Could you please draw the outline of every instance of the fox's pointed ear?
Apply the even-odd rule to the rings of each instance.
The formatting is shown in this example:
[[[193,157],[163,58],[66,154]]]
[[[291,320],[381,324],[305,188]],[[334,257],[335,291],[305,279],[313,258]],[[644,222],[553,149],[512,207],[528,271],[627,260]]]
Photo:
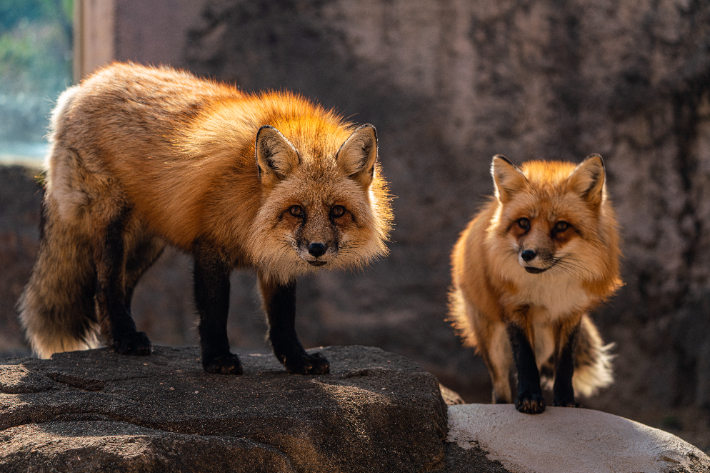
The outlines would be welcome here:
[[[521,170],[513,164],[505,157],[501,155],[497,155],[493,157],[491,168],[491,173],[493,177],[495,186],[495,195],[501,203],[506,203],[511,199],[513,195],[522,190],[527,182],[527,179]]]
[[[601,204],[603,200],[605,181],[605,169],[603,160],[599,154],[591,154],[583,162],[579,164],[571,174],[568,181],[571,188],[578,194],[593,206],[597,206]]]
[[[298,153],[294,146],[275,128],[267,125],[260,128],[257,133],[255,147],[256,160],[260,179],[264,185],[271,186],[288,176],[300,163],[300,158]]]
[[[374,174],[374,168],[378,153],[377,138],[376,129],[371,124],[365,124],[356,129],[346,141],[341,146],[336,156],[337,163],[350,178],[356,181],[366,188],[371,184]]]

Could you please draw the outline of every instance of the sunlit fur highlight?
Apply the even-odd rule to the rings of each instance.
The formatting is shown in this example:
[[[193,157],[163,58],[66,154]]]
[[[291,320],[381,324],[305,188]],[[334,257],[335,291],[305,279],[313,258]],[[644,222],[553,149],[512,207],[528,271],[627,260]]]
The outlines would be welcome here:
[[[336,160],[339,149],[358,128],[335,113],[290,92],[242,93],[235,86],[198,78],[187,72],[114,62],[63,93],[52,116],[51,151],[46,161],[45,228],[38,258],[30,280],[18,304],[20,318],[34,351],[44,358],[55,352],[95,346],[99,326],[92,308],[85,307],[96,265],[91,257],[95,240],[116,215],[129,209],[124,238],[126,264],[149,258],[133,275],[126,274],[127,285],[134,282],[168,244],[190,253],[196,240],[207,241],[222,249],[224,258],[236,267],[255,267],[262,279],[287,282],[318,269],[302,259],[294,246],[293,229],[285,226],[279,217],[295,203],[314,210],[335,203],[345,206],[358,224],[340,228],[335,236],[340,251],[326,255],[326,268],[359,268],[385,253],[392,217],[389,193],[378,163],[371,180],[357,181],[351,177],[355,158]],[[263,125],[275,127],[298,152],[301,163],[279,181],[261,181],[255,157],[255,136]]]
[[[612,295],[621,285],[619,273],[620,248],[616,218],[606,192],[602,160],[592,156],[578,166],[565,162],[529,161],[518,170],[502,158],[494,158],[492,169],[496,195],[480,210],[462,233],[452,253],[452,290],[450,294],[450,319],[465,345],[475,347],[487,364],[494,387],[494,399],[512,403],[513,399],[507,376],[513,366],[513,357],[505,326],[511,321],[524,328],[533,348],[539,369],[549,364],[561,348],[560,342],[576,325],[580,324],[580,338],[575,354],[574,391],[587,396],[612,382],[610,345],[604,345],[587,312]],[[538,249],[544,256],[527,263],[519,256],[525,248]],[[551,230],[558,221],[568,222],[572,228],[553,238]],[[530,219],[531,227],[525,236],[516,226],[520,218]],[[545,271],[538,274],[529,274],[523,266]],[[586,189],[594,185],[598,186],[585,194]]]

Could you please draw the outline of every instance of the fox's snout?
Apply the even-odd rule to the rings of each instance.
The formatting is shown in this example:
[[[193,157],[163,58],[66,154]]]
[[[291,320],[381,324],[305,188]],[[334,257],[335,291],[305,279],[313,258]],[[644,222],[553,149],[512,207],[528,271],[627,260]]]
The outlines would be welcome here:
[[[308,250],[309,254],[317,258],[325,254],[326,252],[326,245],[322,243],[310,243],[308,246]]]
[[[529,273],[536,274],[541,273],[552,267],[554,264],[554,259],[553,255],[549,250],[540,248],[520,248],[518,254],[518,263]]]
[[[297,244],[296,251],[299,257],[304,261],[313,266],[323,266],[330,262],[336,257],[338,252],[336,243],[324,241],[302,241]]]
[[[334,256],[332,249],[333,245],[328,245],[327,243],[317,242],[312,242],[305,245],[307,252],[306,258],[300,251],[299,254],[300,257],[313,266],[322,266],[326,265],[328,261],[327,254],[330,248],[330,253]],[[327,258],[320,258],[325,256]]]
[[[537,251],[528,249],[521,252],[520,255],[524,262],[529,262],[536,258],[537,254]]]

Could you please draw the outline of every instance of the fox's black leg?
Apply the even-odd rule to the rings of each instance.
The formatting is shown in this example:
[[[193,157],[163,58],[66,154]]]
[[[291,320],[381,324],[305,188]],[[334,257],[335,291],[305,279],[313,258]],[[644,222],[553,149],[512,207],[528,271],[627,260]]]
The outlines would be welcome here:
[[[305,351],[298,338],[295,329],[296,291],[296,285],[295,281],[288,284],[284,284],[268,281],[260,273],[259,282],[263,302],[269,326],[268,337],[276,357],[284,365],[288,372],[299,374],[329,374],[329,361],[319,353],[310,355]]]
[[[125,224],[131,214],[127,211],[107,225],[99,244],[95,249],[95,258],[97,273],[96,306],[103,333],[110,338],[110,344],[117,353],[131,355],[149,355],[151,351],[151,343],[145,333],[137,331],[129,309],[126,304],[124,255],[125,251],[124,236]]]
[[[125,294],[125,305],[130,314],[133,293],[136,285],[142,276],[162,254],[165,244],[161,241],[157,239],[150,239],[139,242],[127,256],[126,261],[124,282]]]
[[[553,401],[553,406],[574,407],[579,407],[579,404],[575,402],[573,385],[572,381],[574,372],[574,354],[579,332],[579,324],[565,337],[558,358],[553,389],[554,396]]]
[[[542,413],[545,409],[545,402],[542,393],[540,382],[540,375],[536,364],[534,352],[527,338],[524,330],[520,327],[514,324],[510,323],[507,328],[518,376],[518,396],[515,402],[516,409],[521,412],[531,414]]]
[[[229,303],[231,266],[214,247],[203,242],[196,242],[193,247],[194,265],[194,291],[196,306],[200,320],[198,329],[200,336],[200,341],[203,369],[209,373],[230,374],[242,374],[242,368],[238,357],[230,352],[227,334],[227,323]]]

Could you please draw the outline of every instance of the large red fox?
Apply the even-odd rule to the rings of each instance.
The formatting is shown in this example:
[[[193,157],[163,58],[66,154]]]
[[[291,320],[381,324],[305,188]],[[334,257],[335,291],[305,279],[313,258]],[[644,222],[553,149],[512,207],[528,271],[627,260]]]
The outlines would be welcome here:
[[[291,93],[271,92],[248,95],[229,85],[203,79],[169,68],[113,63],[62,94],[52,115],[51,150],[47,159],[42,231],[38,260],[18,304],[20,318],[34,351],[40,356],[96,346],[101,337],[119,354],[150,355],[152,345],[145,333],[137,331],[130,309],[133,290],[144,272],[169,244],[194,256],[194,290],[203,368],[209,373],[241,374],[239,357],[231,353],[226,331],[230,285],[229,276],[233,268],[256,268],[263,307],[269,323],[268,336],[275,355],[290,373],[328,374],[329,363],[321,354],[307,354],[294,331],[296,277],[323,268],[359,267],[385,253],[392,218],[390,199],[378,162],[376,128],[368,124],[357,127],[332,112]]]
[[[515,404],[518,411],[530,414],[544,412],[545,405],[541,387],[541,374],[552,383],[554,406],[576,406],[575,391],[588,396],[612,382],[610,346],[604,345],[587,312],[620,288],[619,264],[620,252],[616,218],[606,192],[604,163],[599,155],[591,155],[578,166],[565,162],[529,161],[519,168],[500,155],[493,158],[491,170],[496,196],[481,209],[461,235],[453,250],[452,261],[453,288],[450,294],[450,317],[466,345],[475,347],[487,365],[493,386],[493,402],[513,403],[510,374],[517,373],[517,392]]]

